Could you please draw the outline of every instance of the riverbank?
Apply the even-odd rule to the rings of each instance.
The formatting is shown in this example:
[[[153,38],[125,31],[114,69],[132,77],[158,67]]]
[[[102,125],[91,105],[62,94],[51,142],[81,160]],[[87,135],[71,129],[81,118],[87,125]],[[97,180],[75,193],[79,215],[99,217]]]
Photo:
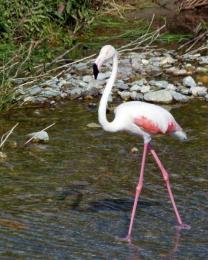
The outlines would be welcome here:
[[[146,89],[138,90],[141,99],[148,101],[145,94],[149,92],[151,93],[158,90],[158,83],[152,84],[151,80],[169,80],[167,84],[171,84],[175,86],[171,90],[186,96],[190,99],[193,95],[198,96],[195,92],[186,94],[182,93],[180,85],[182,81],[182,74],[179,80],[175,80],[176,74],[181,72],[173,72],[173,77],[171,78],[171,72],[166,72],[165,67],[170,65],[160,64],[160,58],[169,55],[170,48],[177,49],[179,45],[174,42],[181,40],[187,40],[191,38],[191,34],[171,34],[170,27],[170,22],[166,23],[161,17],[164,11],[166,16],[170,13],[172,9],[168,9],[157,5],[151,1],[147,2],[152,5],[139,11],[143,8],[142,4],[138,6],[134,0],[122,5],[112,4],[112,9],[106,8],[101,16],[94,20],[91,26],[87,26],[82,33],[74,35],[71,30],[64,31],[62,27],[58,28],[56,33],[51,26],[52,31],[45,30],[51,35],[46,34],[40,41],[30,35],[26,48],[13,49],[15,56],[10,56],[12,52],[4,55],[7,59],[3,58],[1,70],[1,86],[2,90],[0,96],[0,110],[17,106],[44,105],[56,103],[58,100],[68,98],[91,99],[100,93],[105,83],[105,79],[99,83],[101,86],[92,88],[95,93],[91,94],[91,87],[93,80],[87,81],[83,80],[84,75],[91,76],[90,62],[93,61],[86,57],[90,54],[96,53],[102,45],[110,43],[117,47],[133,42],[140,37],[142,43],[146,35],[148,40],[141,46],[135,54],[131,52],[121,55],[121,62],[126,59],[130,59],[128,55],[137,56],[140,52],[143,62],[139,66],[144,68],[132,68],[131,72],[132,76],[125,82],[126,74],[119,76],[127,90],[119,88],[120,94],[116,95],[124,99],[138,99],[138,97],[133,97],[131,86],[138,79],[144,79],[143,85]],[[192,57],[191,61],[192,69],[184,67],[186,71],[183,76],[192,75],[196,82],[196,86],[203,87],[207,70],[206,65],[202,64],[202,68],[197,68],[198,64],[201,67],[199,55],[202,54],[196,52],[196,57]],[[170,57],[176,61],[171,64],[176,66],[176,70],[181,68],[181,58],[182,52],[173,52]],[[159,48],[164,47],[169,49],[159,53],[155,58],[158,59],[158,62],[153,61],[154,54],[151,51],[158,53],[156,48],[149,48],[154,43]],[[150,18],[148,10],[155,11],[158,16]],[[146,46],[148,46],[149,53],[142,53]],[[133,65],[130,60],[124,66],[129,67]],[[85,57],[80,66],[78,58]],[[84,70],[80,70],[76,68],[83,65]],[[143,13],[144,17],[138,16],[139,13]],[[190,45],[196,46],[194,40]],[[158,35],[155,38],[154,29]],[[113,17],[112,13],[116,13],[116,17]],[[143,76],[143,71],[148,74]],[[187,59],[185,63],[190,65]],[[164,73],[164,77],[158,74]],[[90,14],[86,19],[90,19]],[[200,96],[205,94],[200,92]],[[81,94],[72,94],[77,92]],[[172,102],[176,101],[174,97]],[[8,48],[12,47],[8,44]]]
[[[179,55],[176,50],[154,49],[150,49],[134,52],[131,51],[126,53],[120,54],[119,63],[118,76],[112,94],[110,102],[114,99],[120,98],[125,101],[130,100],[143,100],[149,102],[167,104],[178,102],[188,102],[193,99],[197,98],[208,101],[208,56],[204,56],[199,53]],[[16,102],[18,106],[36,106],[53,105],[60,100],[68,99],[88,100],[90,103],[96,101],[98,96],[101,95],[111,72],[111,64],[109,63],[99,75],[97,80],[93,79],[92,70],[93,57],[88,59],[71,65],[70,70],[60,77],[54,77],[40,84],[35,85],[31,87],[17,87],[15,91],[15,98],[12,102]]]

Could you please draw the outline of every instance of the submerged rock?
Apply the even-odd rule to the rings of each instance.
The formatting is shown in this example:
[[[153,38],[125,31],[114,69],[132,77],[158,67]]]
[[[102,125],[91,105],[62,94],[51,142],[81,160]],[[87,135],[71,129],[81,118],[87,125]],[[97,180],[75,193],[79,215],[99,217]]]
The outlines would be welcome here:
[[[49,136],[47,132],[42,130],[41,131],[35,132],[28,134],[28,136],[33,137],[32,142],[38,143],[39,142],[43,142],[45,143],[49,141]]]
[[[100,125],[96,123],[92,122],[93,123],[89,123],[88,122],[87,127],[92,128],[101,128],[101,125]]]

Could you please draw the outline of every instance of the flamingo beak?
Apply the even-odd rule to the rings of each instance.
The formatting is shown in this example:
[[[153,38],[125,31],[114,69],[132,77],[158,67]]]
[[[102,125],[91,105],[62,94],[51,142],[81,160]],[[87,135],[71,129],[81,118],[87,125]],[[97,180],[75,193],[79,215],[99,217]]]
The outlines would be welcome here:
[[[94,77],[96,80],[99,73],[98,67],[96,63],[94,63],[93,66],[93,71]]]

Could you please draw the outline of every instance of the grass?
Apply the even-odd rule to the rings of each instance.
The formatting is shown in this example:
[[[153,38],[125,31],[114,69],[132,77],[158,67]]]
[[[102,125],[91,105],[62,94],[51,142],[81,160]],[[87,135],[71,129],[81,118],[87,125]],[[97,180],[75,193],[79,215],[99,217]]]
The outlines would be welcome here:
[[[166,33],[162,35],[161,35],[158,40],[159,42],[168,43],[178,42],[190,39],[193,35],[191,34],[176,34]]]

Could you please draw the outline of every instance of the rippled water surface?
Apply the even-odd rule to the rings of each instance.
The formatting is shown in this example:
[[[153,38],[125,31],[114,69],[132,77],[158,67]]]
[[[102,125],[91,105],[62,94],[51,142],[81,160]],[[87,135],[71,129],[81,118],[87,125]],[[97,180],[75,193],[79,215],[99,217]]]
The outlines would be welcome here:
[[[8,159],[0,161],[0,206],[1,210],[0,221],[0,259],[208,259],[208,226],[207,222],[208,210],[207,202],[208,194],[207,166],[208,142],[208,121],[207,116],[208,110],[207,103],[196,102],[178,107],[172,107],[171,111],[187,132],[189,138],[189,142],[181,143],[171,137],[155,138],[153,144],[170,172],[172,185],[178,207],[184,222],[191,225],[191,230],[184,230],[180,232],[175,228],[176,220],[160,174],[153,161],[149,157],[145,173],[145,183],[137,213],[134,227],[132,244],[121,242],[117,237],[123,237],[127,232],[136,183],[138,178],[139,163],[142,151],[142,140],[124,133],[106,133],[100,128],[88,128],[86,124],[97,121],[97,109],[89,108],[88,104],[70,101],[65,104],[54,109],[22,110],[14,111],[8,115],[1,116],[1,135],[18,122],[20,123],[4,149]],[[24,148],[23,144],[27,139],[26,134],[42,129],[53,122],[57,122],[55,126],[48,130],[50,141],[47,145],[30,145]],[[136,146],[139,150],[138,154],[131,154],[130,149]],[[18,142],[15,149],[14,141]]]

